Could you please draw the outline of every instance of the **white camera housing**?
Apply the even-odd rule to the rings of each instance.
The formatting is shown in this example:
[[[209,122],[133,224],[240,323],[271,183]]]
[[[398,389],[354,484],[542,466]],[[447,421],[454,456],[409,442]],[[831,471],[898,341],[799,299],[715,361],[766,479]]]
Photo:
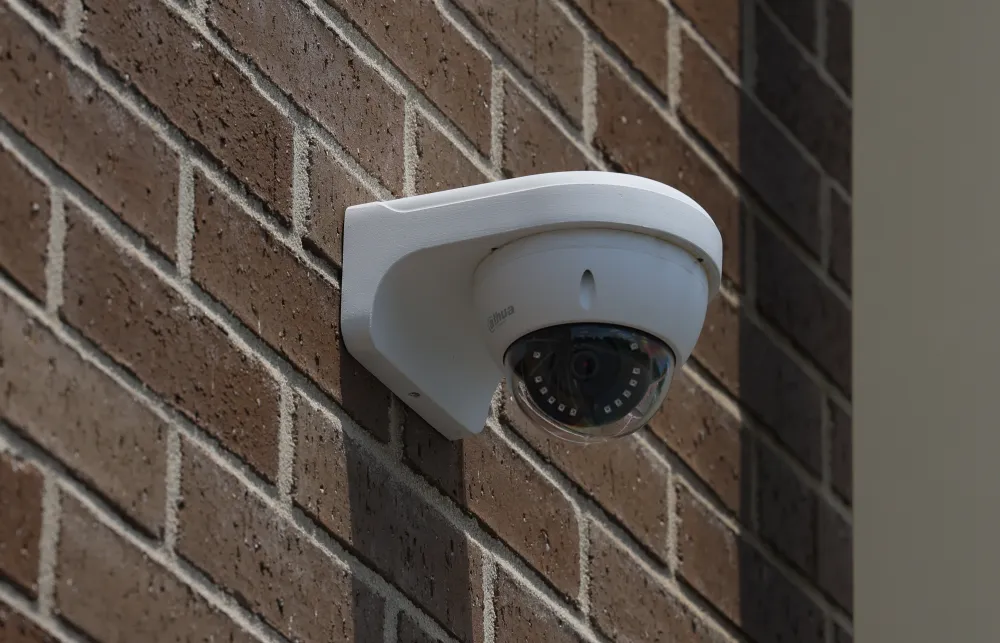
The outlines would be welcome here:
[[[570,324],[603,324],[637,330],[665,344],[672,356],[670,374],[687,360],[701,332],[709,300],[717,293],[721,280],[722,242],[717,226],[700,206],[681,192],[652,180],[624,174],[585,171],[542,174],[347,208],[345,220],[342,283],[341,333],[350,353],[418,414],[450,440],[479,434],[485,424],[493,395],[504,376],[504,354],[521,338],[538,330]]]

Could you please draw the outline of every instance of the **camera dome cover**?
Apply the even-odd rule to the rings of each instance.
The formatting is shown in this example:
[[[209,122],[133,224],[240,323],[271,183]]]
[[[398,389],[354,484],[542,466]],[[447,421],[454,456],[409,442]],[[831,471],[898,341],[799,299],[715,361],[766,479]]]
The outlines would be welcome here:
[[[555,326],[534,331],[517,340],[506,353],[504,357],[507,391],[534,424],[560,438],[581,442],[602,441],[632,433],[642,427],[658,409],[666,395],[675,365],[673,354],[663,342],[644,332],[615,325],[580,323]]]

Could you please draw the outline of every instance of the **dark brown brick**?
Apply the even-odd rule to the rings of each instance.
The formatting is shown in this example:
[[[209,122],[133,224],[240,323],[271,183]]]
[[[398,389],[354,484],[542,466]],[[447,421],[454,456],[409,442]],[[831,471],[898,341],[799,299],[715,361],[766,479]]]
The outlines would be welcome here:
[[[224,0],[209,4],[208,19],[236,50],[246,55],[287,94],[326,127],[359,162],[395,193],[402,193],[404,97],[396,92],[343,41],[301,3],[287,0]]]
[[[48,237],[49,205],[48,188],[17,161],[9,151],[0,147],[0,226],[5,232],[0,238],[0,269],[10,275],[36,299],[44,301],[46,289],[45,269]]]
[[[0,296],[0,392],[0,416],[70,468],[85,482],[93,487],[151,534],[158,534],[163,525],[166,425],[129,393],[117,385],[113,380],[56,339],[51,332],[32,320],[6,296]]]
[[[483,612],[481,554],[469,541],[434,508],[417,496],[407,485],[391,476],[388,471],[307,402],[299,400],[295,419],[296,445],[294,499],[305,511],[439,621],[460,639],[481,641]]]
[[[820,227],[818,215],[819,175],[782,132],[765,117],[754,103],[730,82],[697,42],[682,32],[681,113],[720,153],[774,211],[818,257],[820,250]]]
[[[628,4],[627,9],[612,0],[574,0],[584,13],[610,41],[620,49],[636,68],[648,77],[657,88],[666,94],[667,80],[667,44],[668,14],[666,6],[656,0],[634,0]]]
[[[472,440],[448,441],[414,413],[407,408],[404,431],[405,454],[409,463],[440,487],[448,496],[473,513],[514,550],[566,595],[575,597],[579,587],[579,530],[574,510],[568,499],[534,467],[503,442],[497,434],[488,427]],[[516,488],[518,493],[501,492]]]
[[[741,40],[742,6],[741,0],[675,0],[675,4],[691,21],[695,27],[734,70],[739,70],[741,66],[742,54]]]
[[[679,573],[684,580],[757,641],[781,643],[819,643],[824,640],[824,615],[801,591],[796,588],[755,550],[741,540],[683,487],[678,486],[678,517],[680,521],[678,539]]]
[[[57,643],[58,639],[48,634],[26,617],[17,612],[11,607],[0,601],[0,639],[6,643]]]
[[[309,178],[310,190],[310,205],[307,234],[303,239],[304,247],[340,266],[342,261],[343,237],[345,210],[349,206],[377,200],[375,196],[356,178],[325,148],[315,143],[311,145]]]
[[[712,602],[720,611],[736,623],[740,622],[741,587],[740,582],[740,544],[736,535],[711,513],[708,507],[698,501],[684,485],[676,485],[678,532],[677,538],[678,570],[681,577],[697,591]]]
[[[700,386],[694,383],[681,369],[674,374],[666,401],[649,423],[650,430],[663,440],[720,498],[729,509],[738,514],[741,509],[746,481],[743,474],[747,469],[745,454],[751,443],[750,438],[741,428],[739,420],[725,410]]]
[[[831,190],[830,199],[831,232],[830,269],[832,275],[849,293],[852,288],[852,206],[842,198],[836,190]]]
[[[226,332],[187,303],[150,270],[115,246],[75,209],[68,210],[67,219],[64,318],[159,395],[271,479],[276,473],[279,390],[263,364],[241,353],[228,339]]]
[[[490,139],[489,101],[491,82],[491,66],[487,56],[475,48],[437,9],[433,0],[411,0],[407,2],[396,2],[389,0],[326,0],[337,7],[367,35],[379,50],[383,53],[461,129],[484,154],[489,153]]]
[[[298,260],[291,251],[199,175],[195,187],[195,229],[192,258],[192,278],[230,308],[239,319],[280,352],[345,407],[351,416],[381,439],[388,440],[389,391],[348,355],[339,335],[340,297],[337,289]]]
[[[591,569],[591,615],[600,631],[614,641],[670,641],[674,643],[712,642],[726,640],[703,622],[656,578],[646,571],[600,529],[593,529],[590,557]]]
[[[13,581],[34,598],[37,594],[39,543],[42,527],[42,510],[43,476],[34,466],[7,453],[0,453],[0,504],[3,508],[3,519],[0,523],[0,575]]]
[[[832,428],[831,439],[831,465],[832,483],[835,491],[849,503],[852,501],[852,458],[852,418],[837,406],[830,403]]]
[[[818,364],[845,393],[851,394],[851,361],[852,339],[851,310],[779,240],[769,232],[758,226],[756,241],[758,304],[763,315],[790,336],[792,340]]]
[[[417,114],[415,132],[416,155],[414,173],[415,190],[417,194],[422,194],[483,183],[487,178],[457,148],[450,140],[433,125],[421,116]]]
[[[838,83],[850,94],[852,90],[853,44],[853,24],[852,9],[845,0],[828,0],[826,4],[827,12],[827,57],[825,62],[827,68]]]
[[[503,570],[498,568],[496,581],[494,602],[495,610],[495,643],[516,643],[526,641],[544,641],[548,643],[582,643],[582,638],[531,594]]]
[[[583,48],[583,36],[564,13],[549,0],[530,0],[526,2],[496,2],[492,0],[457,0],[492,41],[553,99],[578,126],[581,121],[581,100]]]
[[[152,242],[158,250],[173,258],[176,232],[178,157],[166,144],[59,54],[11,10],[1,10],[0,17],[0,84],[5,90],[0,94],[0,115],[125,221]]]
[[[218,641],[251,643],[254,639],[179,580],[109,528],[101,524],[73,498],[63,497],[63,510],[57,558],[55,600],[57,613],[95,640],[194,640],[211,638]]]
[[[766,4],[771,8],[778,18],[791,32],[801,44],[811,51],[816,51],[816,3],[799,0],[766,0]]]
[[[735,395],[764,423],[815,473],[820,473],[821,425],[821,395],[817,385],[754,324],[724,298],[718,296],[709,305],[702,332],[693,352],[694,358]]]
[[[242,181],[277,214],[287,221],[291,216],[292,150],[292,125],[277,109],[257,92],[248,78],[163,4],[154,0],[83,0],[85,13],[83,42],[97,53],[101,59],[141,93],[170,120],[222,162],[232,175]],[[142,166],[151,165],[144,158]]]
[[[238,597],[252,610],[285,635],[297,640],[345,640],[372,641],[381,640],[383,600],[355,579],[348,569],[330,557],[297,531],[234,477],[220,468],[198,448],[185,441],[182,446],[182,503],[179,513],[178,553],[204,571],[212,581]]]
[[[719,228],[723,239],[724,273],[735,282],[741,281],[743,223],[739,198],[725,186],[720,178],[696,153],[673,127],[607,63],[599,58],[597,69],[597,129],[595,133],[595,144],[606,153],[612,162],[623,171],[644,176],[673,186],[697,201],[709,214]]]
[[[815,578],[817,574],[817,525],[818,498],[768,446],[758,445],[757,475],[758,512],[759,530],[762,538],[809,577]]]
[[[588,163],[585,157],[525,95],[512,83],[506,83],[504,95],[504,127],[502,153],[502,168],[506,176],[517,176],[558,171],[588,169]]]
[[[506,394],[501,413],[505,422],[513,428],[547,460],[551,462],[620,521],[646,546],[660,557],[666,557],[668,516],[667,497],[668,471],[652,454],[635,440],[625,439],[584,446],[553,438],[532,426],[518,406]]]
[[[817,581],[820,587],[842,607],[850,613],[853,608],[853,547],[852,528],[844,519],[825,502],[820,502],[818,517],[818,560]]]
[[[755,17],[757,52],[755,92],[760,99],[816,157],[822,166],[848,190],[851,184],[851,158],[852,116],[849,108],[759,7]]]

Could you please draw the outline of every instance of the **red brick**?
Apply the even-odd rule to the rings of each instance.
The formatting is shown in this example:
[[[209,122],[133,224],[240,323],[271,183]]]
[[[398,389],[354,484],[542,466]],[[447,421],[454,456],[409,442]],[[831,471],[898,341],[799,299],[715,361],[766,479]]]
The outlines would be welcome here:
[[[821,425],[821,394],[816,384],[754,324],[722,297],[717,297],[709,305],[701,336],[693,352],[693,357],[727,388],[813,471],[820,473]]]
[[[831,190],[830,198],[831,234],[830,263],[830,271],[834,278],[850,293],[852,286],[852,206],[842,198],[836,190]]]
[[[307,402],[300,401],[296,410],[295,425],[296,450],[293,496],[296,503],[390,582],[397,586],[460,639],[481,641],[483,612],[481,554],[465,535],[388,471]]]
[[[555,100],[576,125],[581,123],[581,100],[583,48],[583,36],[564,13],[549,0],[530,0],[526,2],[496,2],[492,0],[457,0],[460,4],[492,41],[524,71],[550,98]]]
[[[0,402],[0,416],[71,469],[83,482],[94,487],[115,506],[149,533],[158,534],[163,525],[166,425],[134,397],[31,319],[9,299],[0,295]]]
[[[382,439],[388,440],[389,391],[348,355],[339,335],[340,299],[338,290],[294,256],[292,252],[199,175],[195,185],[195,230],[192,255],[192,279],[224,303],[247,326],[280,352],[340,403],[360,423]]]
[[[264,475],[273,478],[277,467],[278,388],[262,364],[233,347],[225,331],[184,301],[179,294],[169,288],[153,272],[115,246],[74,208],[67,215],[64,318],[156,393],[243,458]]]
[[[611,43],[617,46],[639,71],[646,75],[658,89],[665,93],[667,85],[667,41],[668,15],[666,6],[656,0],[634,0],[628,4],[627,10],[613,0],[575,0],[588,19],[592,21]]]
[[[713,642],[726,640],[713,630],[667,589],[663,582],[654,577],[600,529],[592,529],[591,555],[591,616],[600,631],[614,641],[669,641],[676,643]]]
[[[297,640],[381,640],[383,600],[358,581],[342,563],[337,562],[289,525],[283,518],[231,475],[220,468],[199,449],[186,442],[182,446],[182,503],[179,513],[178,553],[202,569],[213,582],[241,599],[243,603],[283,634]]]
[[[48,634],[26,617],[17,612],[11,607],[0,601],[0,639],[6,643],[57,643],[58,639]]]
[[[502,169],[506,176],[516,176],[559,171],[588,169],[588,162],[581,152],[555,126],[514,84],[507,82],[504,91],[504,125],[502,155]]]
[[[678,486],[678,510],[679,528],[678,541],[679,573],[682,578],[755,640],[782,643],[819,643],[824,640],[824,617],[820,610],[757,552],[719,521],[682,486]]]
[[[842,607],[850,613],[853,608],[853,545],[852,528],[844,519],[825,502],[820,502],[818,517],[818,568],[816,578],[818,585]]]
[[[755,17],[757,52],[755,92],[765,106],[774,113],[818,160],[823,167],[846,188],[851,189],[851,155],[852,123],[851,110],[759,7]]]
[[[758,528],[763,539],[769,543],[782,555],[809,577],[817,577],[817,559],[818,525],[817,520],[818,498],[771,449],[759,444],[757,466],[757,497]]]
[[[574,510],[568,499],[533,466],[503,442],[492,429],[487,428],[473,440],[448,441],[412,411],[407,410],[404,431],[405,454],[408,462],[437,485],[458,504],[472,512],[516,552],[523,557],[566,595],[575,597],[579,586],[579,530]],[[516,493],[505,492],[516,489]]]
[[[74,499],[65,496],[62,500],[63,511],[57,557],[55,600],[57,613],[94,640],[186,640],[209,639],[221,641],[250,643],[254,639],[166,570],[109,528],[101,524]]]
[[[709,167],[671,125],[607,63],[599,58],[597,68],[597,128],[595,134],[595,144],[606,153],[614,165],[624,171],[657,180],[681,190],[700,204],[714,220],[723,237],[724,273],[735,282],[741,282],[743,218],[739,198],[724,185],[716,172]]]
[[[741,37],[742,11],[743,6],[741,0],[675,0],[675,4],[691,21],[694,26],[733,69],[740,70],[742,57]]]
[[[342,260],[344,217],[347,207],[376,200],[375,196],[337,160],[335,156],[325,148],[313,143],[310,148],[310,168],[309,172],[310,200],[307,232],[302,242],[306,249],[323,257],[340,267]]]
[[[42,497],[44,480],[42,474],[30,464],[6,453],[0,453],[0,504],[3,508],[3,519],[0,523],[0,575],[11,580],[25,590],[32,598],[37,595],[39,544],[42,527]]]
[[[417,114],[415,130],[416,155],[414,172],[415,190],[417,194],[421,194],[483,183],[487,178],[457,148],[450,140],[433,125],[421,116]]]
[[[0,268],[11,276],[35,298],[44,301],[46,288],[45,270],[48,236],[49,204],[48,188],[17,161],[10,152],[0,147],[0,226],[5,232],[0,238]]]
[[[651,453],[635,440],[627,439],[585,446],[550,437],[532,425],[516,404],[505,395],[501,413],[503,420],[520,434],[547,460],[554,464],[625,526],[641,542],[658,556],[665,558],[667,551],[667,532],[668,516],[667,497],[668,471]]]
[[[758,226],[756,241],[758,304],[763,315],[782,330],[825,371],[842,390],[849,395],[851,390],[851,361],[852,339],[851,312],[844,303],[779,240],[769,232]]]
[[[488,153],[490,144],[490,126],[489,103],[491,80],[491,65],[486,55],[474,47],[437,9],[433,0],[411,0],[407,2],[384,0],[326,0],[331,4],[338,7],[351,21],[355,22],[375,45],[382,52],[461,129],[481,152]]]
[[[720,498],[729,509],[738,514],[741,510],[746,482],[744,474],[748,469],[745,456],[750,447],[750,437],[742,430],[739,420],[723,408],[700,386],[694,383],[681,369],[674,374],[666,401],[649,423],[650,430],[663,440]]]
[[[779,131],[741,91],[730,82],[697,42],[682,33],[681,113],[720,153],[724,158],[813,252],[817,257],[820,252],[820,225],[818,216],[819,174],[804,158],[785,135]]]
[[[816,33],[816,3],[799,0],[766,0],[765,4],[769,6],[779,19],[783,23],[802,45],[811,51],[815,51]]]
[[[831,440],[831,463],[832,483],[835,491],[849,503],[852,501],[852,418],[836,405],[830,404],[832,425]]]
[[[498,568],[496,581],[494,601],[495,617],[495,643],[516,643],[526,641],[544,641],[548,643],[581,643],[583,639],[543,604],[503,570]]]
[[[402,193],[404,97],[391,88],[377,72],[355,54],[348,45],[299,2],[284,0],[224,0],[209,4],[208,19],[237,51],[246,55],[288,95],[327,128],[358,161],[395,193]]]
[[[159,251],[173,259],[176,231],[178,157],[169,147],[86,76],[63,58],[33,30],[10,10],[0,10],[0,48],[5,54],[0,60],[0,115],[127,223],[152,242]]]
[[[839,84],[850,94],[852,90],[853,46],[853,24],[852,9],[845,0],[828,0],[826,4],[827,14],[827,55],[825,63],[827,68]]]
[[[287,221],[291,216],[292,148],[292,125],[275,107],[261,96],[246,77],[176,15],[156,0],[83,0],[85,12],[83,42],[97,53],[102,61],[122,76],[170,120],[222,162],[232,175],[242,181],[273,211]]]

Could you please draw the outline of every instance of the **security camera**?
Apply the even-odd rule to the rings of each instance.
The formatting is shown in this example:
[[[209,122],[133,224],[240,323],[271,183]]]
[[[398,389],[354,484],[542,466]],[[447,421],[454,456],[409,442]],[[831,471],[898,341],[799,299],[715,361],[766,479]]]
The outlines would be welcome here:
[[[341,330],[348,351],[419,415],[450,440],[469,437],[482,431],[497,385],[506,380],[506,391],[537,427],[567,440],[590,442],[624,436],[641,428],[663,403],[675,369],[687,360],[701,332],[708,303],[717,293],[721,280],[722,239],[711,217],[693,199],[662,183],[631,175],[586,171],[541,174],[347,208],[344,229]]]

